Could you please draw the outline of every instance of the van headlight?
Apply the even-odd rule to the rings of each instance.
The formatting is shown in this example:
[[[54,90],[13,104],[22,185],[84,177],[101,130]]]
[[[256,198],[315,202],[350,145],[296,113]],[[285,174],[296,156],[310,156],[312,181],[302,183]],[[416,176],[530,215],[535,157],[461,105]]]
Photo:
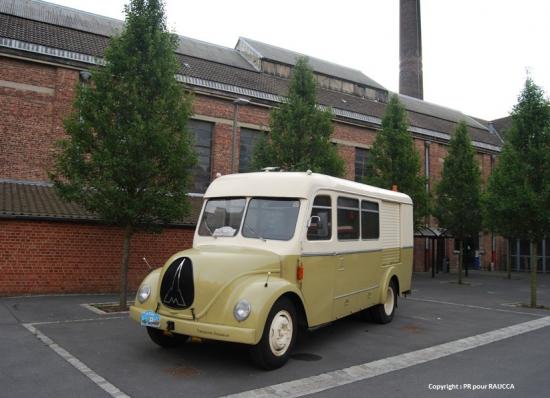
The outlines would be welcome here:
[[[234,308],[234,309],[233,313],[236,320],[240,322],[246,320],[248,317],[251,311],[251,305],[246,299],[242,299],[237,302],[237,303]]]
[[[149,298],[151,291],[150,285],[144,284],[140,286],[140,287],[137,294],[137,298],[140,303],[143,303]]]

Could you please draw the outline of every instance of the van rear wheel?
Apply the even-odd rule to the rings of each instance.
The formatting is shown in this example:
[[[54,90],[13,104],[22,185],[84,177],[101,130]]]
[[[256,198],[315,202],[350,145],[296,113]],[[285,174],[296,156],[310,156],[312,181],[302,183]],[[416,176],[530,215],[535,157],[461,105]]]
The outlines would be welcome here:
[[[296,310],[292,302],[288,299],[284,297],[278,300],[273,306],[268,316],[260,342],[256,345],[251,347],[251,356],[254,363],[263,369],[270,370],[278,368],[284,365],[288,360],[296,338],[297,331]]]
[[[371,317],[376,323],[385,324],[391,322],[393,318],[397,304],[397,291],[396,286],[394,281],[392,280],[389,284],[386,291],[385,299],[384,303],[376,305],[370,309],[370,313]]]

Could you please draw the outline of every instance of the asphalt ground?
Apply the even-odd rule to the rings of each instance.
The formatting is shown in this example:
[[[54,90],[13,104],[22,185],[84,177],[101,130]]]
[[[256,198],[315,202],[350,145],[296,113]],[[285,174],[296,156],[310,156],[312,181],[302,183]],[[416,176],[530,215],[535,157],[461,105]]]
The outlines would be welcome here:
[[[150,341],[144,329],[124,314],[96,314],[80,304],[115,301],[116,297],[107,295],[83,295],[0,298],[0,397],[157,397],[214,397],[240,393],[244,396],[293,396],[346,397],[386,396],[548,397],[550,387],[550,311],[525,308],[515,304],[529,302],[529,274],[514,274],[512,280],[506,280],[502,274],[471,272],[466,285],[455,284],[456,275],[439,273],[434,280],[427,274],[414,274],[412,296],[398,300],[399,307],[392,323],[384,325],[365,322],[353,316],[300,336],[291,359],[284,368],[269,372],[256,369],[249,360],[246,346],[208,341],[188,343],[175,349],[162,349]],[[550,305],[550,275],[539,275],[538,298],[540,304]]]

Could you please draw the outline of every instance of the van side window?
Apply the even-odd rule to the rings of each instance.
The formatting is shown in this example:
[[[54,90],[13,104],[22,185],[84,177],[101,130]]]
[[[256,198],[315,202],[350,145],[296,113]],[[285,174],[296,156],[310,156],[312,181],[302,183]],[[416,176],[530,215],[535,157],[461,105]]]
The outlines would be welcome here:
[[[362,239],[379,239],[379,204],[376,202],[372,202],[363,200],[361,203],[361,219],[362,235]]]
[[[318,195],[314,200],[307,235],[307,240],[331,240],[332,221],[331,200],[330,196],[322,195]]]
[[[359,239],[359,200],[345,197],[339,197],[337,204],[338,234],[338,239],[342,240]]]

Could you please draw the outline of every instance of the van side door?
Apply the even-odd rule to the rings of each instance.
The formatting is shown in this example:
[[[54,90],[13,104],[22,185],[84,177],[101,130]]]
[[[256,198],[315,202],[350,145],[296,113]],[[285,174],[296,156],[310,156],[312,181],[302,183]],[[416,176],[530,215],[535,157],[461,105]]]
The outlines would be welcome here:
[[[335,218],[333,207],[334,199],[329,192],[319,192],[315,197],[312,204],[306,234],[302,242],[301,261],[304,273],[301,288],[308,316],[309,325],[314,326],[323,324],[333,320],[333,304],[335,264],[336,259],[334,245],[336,240],[333,230]]]

